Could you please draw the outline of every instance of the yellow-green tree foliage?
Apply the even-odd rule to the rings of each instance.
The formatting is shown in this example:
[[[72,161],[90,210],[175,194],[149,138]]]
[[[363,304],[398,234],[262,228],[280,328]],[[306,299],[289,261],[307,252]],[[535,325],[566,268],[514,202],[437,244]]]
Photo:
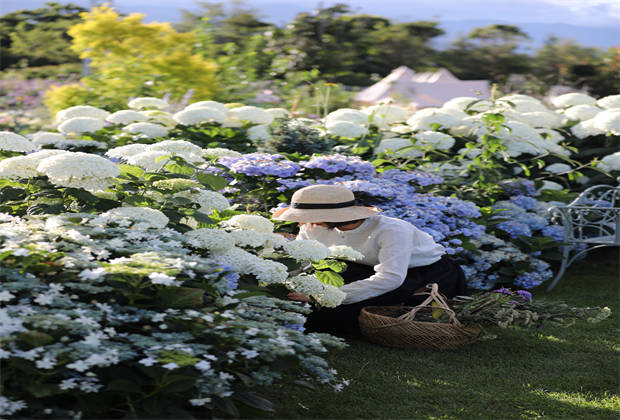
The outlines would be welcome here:
[[[69,29],[68,34],[73,38],[71,47],[83,59],[90,59],[91,74],[81,80],[82,92],[76,87],[51,89],[46,96],[46,105],[53,111],[65,106],[63,98],[71,100],[69,92],[79,98],[92,97],[93,92],[104,98],[108,98],[109,107],[116,108],[115,98],[126,98],[138,96],[155,96],[160,97],[169,93],[171,100],[178,100],[192,90],[192,101],[211,99],[217,87],[215,72],[217,66],[192,51],[198,42],[194,33],[178,33],[167,23],[152,22],[148,23],[141,22],[145,15],[134,13],[122,18],[114,9],[103,5],[81,14],[82,21]]]

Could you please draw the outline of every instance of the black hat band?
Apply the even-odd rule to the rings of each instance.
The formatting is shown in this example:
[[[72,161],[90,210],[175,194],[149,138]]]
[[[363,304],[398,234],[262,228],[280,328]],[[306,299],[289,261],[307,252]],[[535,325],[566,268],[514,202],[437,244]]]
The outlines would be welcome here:
[[[298,209],[333,209],[351,207],[356,205],[356,200],[352,200],[347,202],[333,203],[292,203],[292,207]]]

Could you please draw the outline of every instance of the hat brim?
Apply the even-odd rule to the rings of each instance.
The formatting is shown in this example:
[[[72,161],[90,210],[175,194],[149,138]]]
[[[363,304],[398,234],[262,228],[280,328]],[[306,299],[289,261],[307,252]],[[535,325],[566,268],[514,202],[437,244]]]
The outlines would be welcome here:
[[[272,219],[276,220],[300,222],[301,223],[313,223],[330,222],[335,223],[368,218],[378,214],[382,210],[376,207],[356,206],[334,209],[300,209],[289,207],[279,210],[272,215]]]

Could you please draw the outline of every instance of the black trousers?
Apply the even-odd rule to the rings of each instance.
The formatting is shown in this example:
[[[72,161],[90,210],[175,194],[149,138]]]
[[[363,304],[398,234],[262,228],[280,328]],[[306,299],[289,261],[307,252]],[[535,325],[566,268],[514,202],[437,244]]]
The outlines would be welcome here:
[[[407,275],[402,285],[393,290],[378,296],[362,301],[333,308],[319,308],[308,315],[305,327],[307,332],[325,332],[337,335],[359,334],[358,316],[362,308],[366,306],[386,306],[404,304],[410,306],[414,306],[421,303],[426,296],[413,296],[414,292],[430,283],[437,283],[442,294],[449,298],[459,295],[466,295],[466,280],[463,270],[450,256],[444,255],[440,260],[432,264],[425,266],[409,268]],[[347,284],[370,277],[375,273],[373,267],[347,261],[347,270],[342,275]]]

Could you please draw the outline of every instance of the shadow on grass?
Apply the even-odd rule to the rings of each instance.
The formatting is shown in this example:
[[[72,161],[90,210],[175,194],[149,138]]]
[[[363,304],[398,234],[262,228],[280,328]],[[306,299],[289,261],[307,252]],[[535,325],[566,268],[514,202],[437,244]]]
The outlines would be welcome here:
[[[493,329],[498,336],[496,340],[480,342],[457,350],[443,351],[394,349],[377,346],[358,339],[347,340],[350,345],[346,350],[329,354],[329,362],[351,384],[338,394],[330,389],[309,390],[295,387],[285,387],[268,391],[276,404],[276,418],[404,418],[453,419],[523,419],[527,418],[574,419],[620,419],[620,384],[619,343],[620,307],[618,267],[620,259],[614,249],[600,251],[575,265],[552,292],[534,291],[534,299],[563,300],[576,306],[609,306],[613,312],[612,318],[597,324],[582,322],[567,328],[545,324],[541,330],[528,330],[519,328]]]

